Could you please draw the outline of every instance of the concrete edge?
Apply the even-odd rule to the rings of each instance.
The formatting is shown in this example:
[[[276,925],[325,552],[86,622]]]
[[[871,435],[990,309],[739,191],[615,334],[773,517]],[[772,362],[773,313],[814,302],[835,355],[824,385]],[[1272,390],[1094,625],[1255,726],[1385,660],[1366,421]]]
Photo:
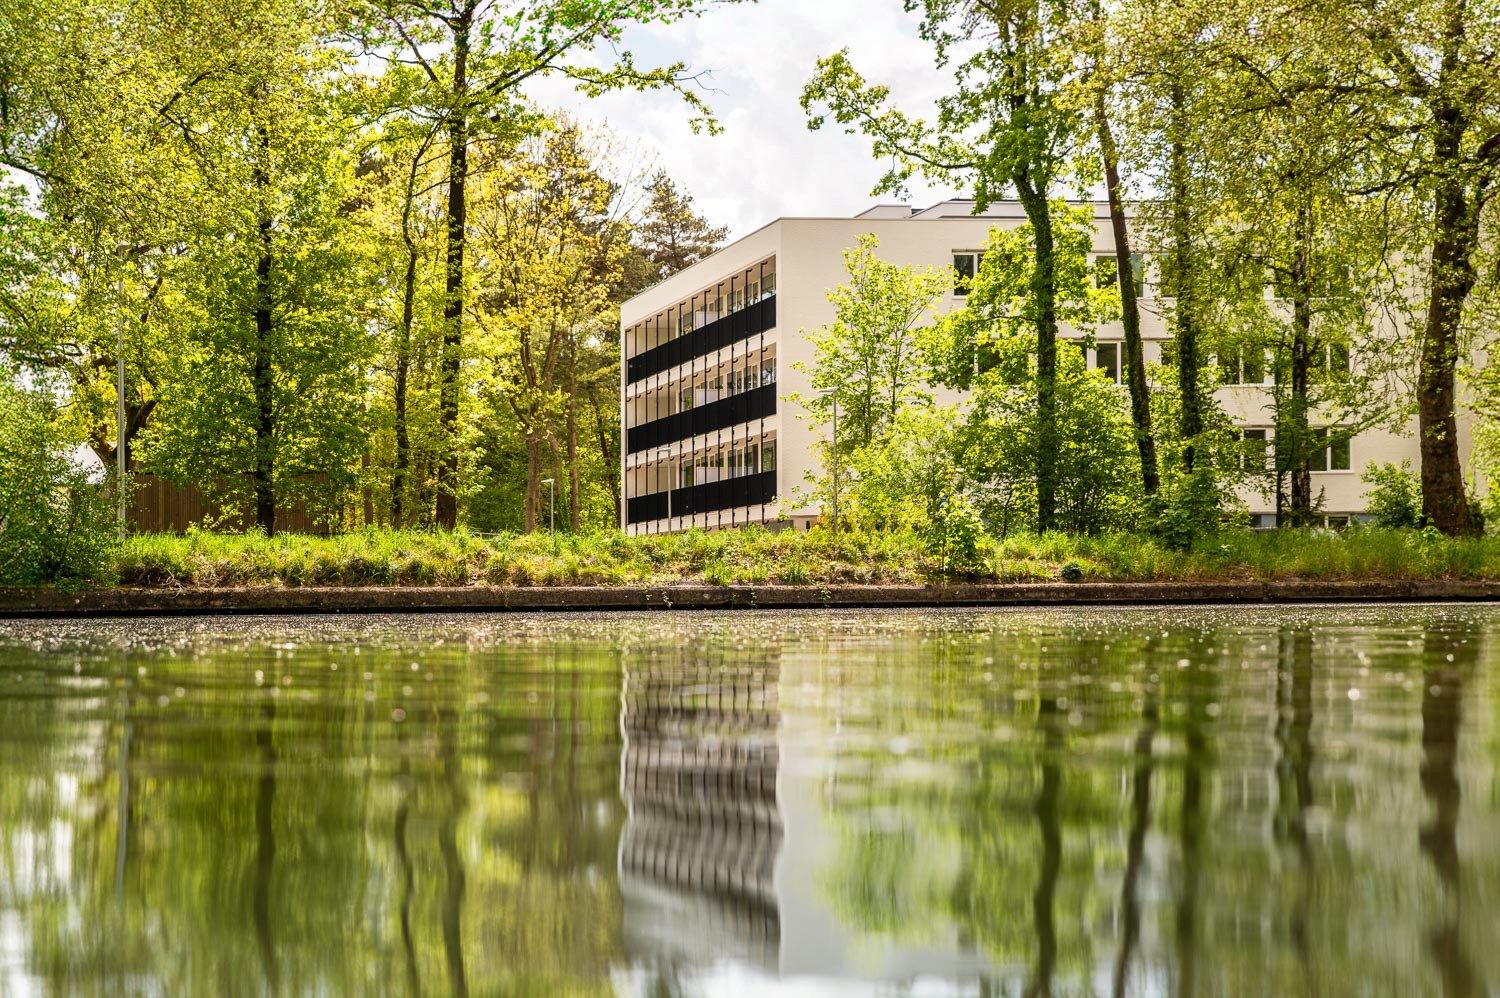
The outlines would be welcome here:
[[[381,587],[237,588],[211,589],[116,588],[67,592],[48,589],[0,589],[0,618],[110,617],[161,615],[644,610],[1080,606],[1500,600],[1500,581],[1432,580],[1344,582],[1294,581],[1258,582],[1134,582],[918,585],[742,586],[681,585],[664,587]]]

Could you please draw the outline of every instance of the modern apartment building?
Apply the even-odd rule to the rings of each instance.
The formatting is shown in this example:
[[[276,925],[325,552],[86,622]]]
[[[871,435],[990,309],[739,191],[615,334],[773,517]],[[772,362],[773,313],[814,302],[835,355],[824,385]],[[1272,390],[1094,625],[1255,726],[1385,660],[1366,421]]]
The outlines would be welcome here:
[[[842,253],[868,232],[879,238],[879,257],[897,264],[952,266],[956,284],[937,306],[940,312],[964,306],[960,275],[972,275],[991,229],[1015,227],[1025,221],[1018,202],[998,202],[976,216],[973,203],[956,199],[919,211],[903,206],[878,206],[852,218],[780,218],[626,302],[622,307],[622,521],[631,533],[671,532],[688,528],[783,522],[800,529],[817,519],[819,509],[796,500],[810,473],[822,473],[817,443],[825,434],[791,398],[809,394],[813,348],[806,334],[834,320],[826,292],[848,280]],[[1357,516],[1367,508],[1360,473],[1371,463],[1419,461],[1414,422],[1403,434],[1373,429],[1329,448],[1314,464],[1313,489],[1331,523]],[[1273,440],[1268,357],[1219,357],[1226,378],[1218,399],[1247,438]],[[1147,266],[1147,279],[1139,289],[1146,363],[1157,362],[1170,332]],[[1122,329],[1117,321],[1096,328],[1087,361],[1120,382]],[[1112,260],[1114,249],[1105,203],[1094,203],[1096,256]],[[1259,526],[1274,525],[1274,500],[1249,490],[1244,497]],[[1470,450],[1470,422],[1460,419],[1461,447]],[[1348,363],[1347,356],[1332,356],[1329,363]]]

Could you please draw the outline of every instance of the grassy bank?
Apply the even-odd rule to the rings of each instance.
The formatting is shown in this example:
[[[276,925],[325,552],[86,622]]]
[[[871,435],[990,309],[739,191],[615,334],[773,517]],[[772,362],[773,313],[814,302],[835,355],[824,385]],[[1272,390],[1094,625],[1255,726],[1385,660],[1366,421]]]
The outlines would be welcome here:
[[[117,554],[117,581],[130,586],[236,587],[241,586],[665,585],[678,582],[761,584],[915,583],[956,579],[997,582],[1058,580],[1065,565],[1078,565],[1084,581],[1146,581],[1500,579],[1500,538],[1454,539],[1413,531],[1358,529],[1343,532],[1230,532],[1187,552],[1171,550],[1149,538],[1131,535],[1016,537],[984,543],[978,567],[966,573],[946,573],[915,535],[799,533],[747,529],[634,538],[615,533],[487,537],[374,530],[335,537],[194,534],[136,536],[123,543]]]

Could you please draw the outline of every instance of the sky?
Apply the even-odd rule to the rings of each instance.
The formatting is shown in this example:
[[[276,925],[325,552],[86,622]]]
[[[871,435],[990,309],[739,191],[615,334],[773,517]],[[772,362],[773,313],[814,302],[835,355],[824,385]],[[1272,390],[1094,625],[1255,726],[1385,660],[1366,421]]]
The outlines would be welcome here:
[[[886,166],[872,158],[867,141],[831,124],[810,132],[798,99],[819,58],[848,46],[853,63],[869,81],[889,85],[905,110],[931,118],[933,103],[952,78],[931,66],[931,48],[917,39],[917,15],[905,13],[899,0],[762,0],[713,8],[703,17],[668,26],[635,27],[627,31],[623,44],[642,66],[685,61],[692,72],[706,71],[704,95],[724,128],[718,136],[692,134],[687,107],[672,93],[618,93],[590,99],[575,93],[562,78],[549,78],[531,87],[531,97],[583,123],[608,129],[638,157],[631,162],[655,162],[689,192],[711,223],[728,226],[733,240],[783,216],[847,216],[895,198],[870,194]],[[913,184],[909,201],[922,208],[959,192]]]

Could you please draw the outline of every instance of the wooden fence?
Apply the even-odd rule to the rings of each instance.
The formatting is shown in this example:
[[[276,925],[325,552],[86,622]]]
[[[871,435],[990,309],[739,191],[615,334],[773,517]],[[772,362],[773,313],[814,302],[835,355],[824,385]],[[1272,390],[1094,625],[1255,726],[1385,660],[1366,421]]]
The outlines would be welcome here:
[[[245,530],[255,525],[253,505],[247,501],[242,508],[229,509],[210,503],[198,487],[178,485],[157,475],[140,473],[133,475],[134,485],[127,506],[127,520],[135,532],[182,532],[193,526],[212,525],[225,530]],[[325,518],[312,516],[303,503],[299,502],[290,507],[277,507],[275,528],[279,531],[327,535],[332,533],[332,524]]]

